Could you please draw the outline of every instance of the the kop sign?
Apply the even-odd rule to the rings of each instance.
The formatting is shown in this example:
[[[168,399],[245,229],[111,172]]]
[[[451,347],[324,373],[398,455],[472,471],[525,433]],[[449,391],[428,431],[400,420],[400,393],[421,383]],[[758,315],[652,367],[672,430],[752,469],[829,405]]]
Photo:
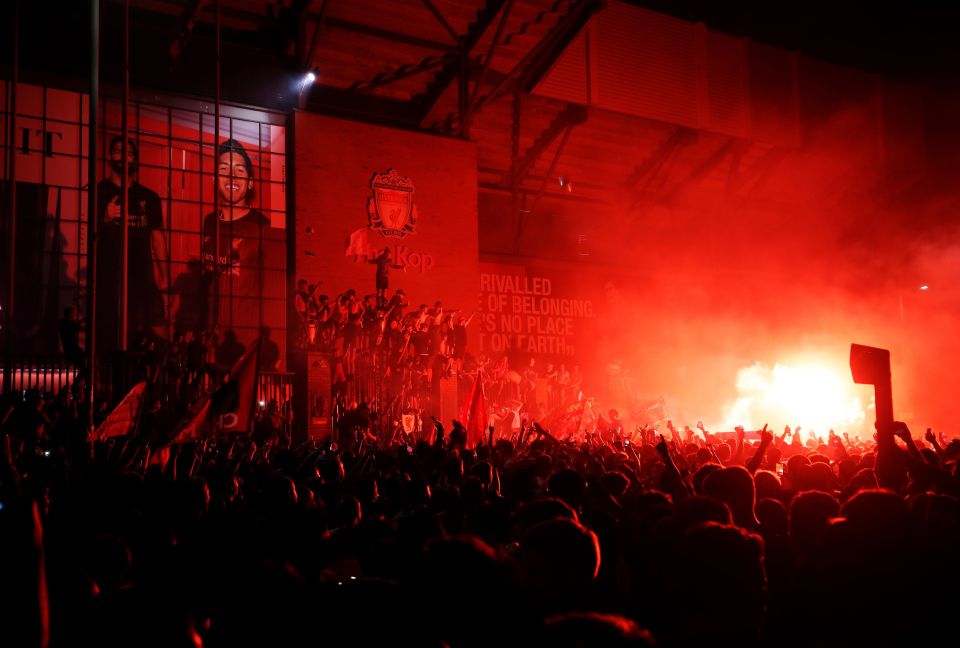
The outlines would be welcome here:
[[[375,173],[371,181],[372,195],[367,199],[368,226],[355,231],[350,235],[345,252],[347,256],[353,256],[355,262],[361,263],[375,259],[389,246],[371,244],[367,236],[370,231],[378,231],[382,237],[401,239],[416,232],[418,213],[414,198],[414,186],[410,179],[392,168],[383,173]],[[393,257],[398,264],[424,273],[435,265],[435,259],[432,254],[413,250],[406,245],[397,244],[390,246]]]

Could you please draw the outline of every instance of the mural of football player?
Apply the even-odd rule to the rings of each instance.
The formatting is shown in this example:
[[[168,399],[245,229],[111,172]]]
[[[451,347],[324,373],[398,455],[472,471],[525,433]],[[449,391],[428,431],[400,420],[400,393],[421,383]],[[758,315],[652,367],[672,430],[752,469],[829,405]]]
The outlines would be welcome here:
[[[252,207],[255,180],[252,160],[243,145],[236,140],[230,139],[221,143],[217,151],[218,177],[216,189],[219,195],[219,214],[206,214],[202,229],[202,265],[207,278],[210,312],[207,328],[259,327],[259,299],[262,293],[262,234],[271,222],[261,211]],[[219,228],[219,244],[216,236]]]
[[[164,326],[165,306],[162,294],[166,287],[166,247],[163,232],[163,216],[159,194],[138,182],[139,152],[135,141],[129,138],[127,147],[128,187],[126,192],[128,231],[128,341],[133,342],[139,335],[162,332]],[[99,226],[97,276],[97,348],[104,351],[119,348],[119,314],[121,265],[122,209],[123,139],[119,134],[111,139],[109,147],[109,177],[98,182],[98,206]]]

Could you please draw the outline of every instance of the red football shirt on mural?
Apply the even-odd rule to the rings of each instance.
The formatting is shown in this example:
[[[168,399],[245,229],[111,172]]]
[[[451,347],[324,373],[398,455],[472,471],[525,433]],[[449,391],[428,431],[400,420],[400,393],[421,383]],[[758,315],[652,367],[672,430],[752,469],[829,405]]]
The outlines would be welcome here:
[[[213,213],[207,215],[203,221],[202,256],[205,273],[213,273],[216,268],[216,281],[210,280],[210,289],[212,324],[230,327],[237,326],[257,326],[259,322],[258,301],[262,294],[262,240],[264,232],[269,226],[269,219],[259,210],[252,209],[243,216],[232,220],[221,219],[219,225],[219,263],[214,263],[217,224]]]

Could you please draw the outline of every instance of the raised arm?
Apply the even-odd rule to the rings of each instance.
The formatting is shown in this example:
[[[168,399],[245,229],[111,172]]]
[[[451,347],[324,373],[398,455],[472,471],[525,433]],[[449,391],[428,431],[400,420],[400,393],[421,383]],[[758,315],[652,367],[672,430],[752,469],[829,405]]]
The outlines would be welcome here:
[[[745,432],[744,428],[740,426],[735,427],[736,440],[736,444],[734,453],[732,457],[732,464],[737,465],[743,465]]]
[[[834,447],[838,449],[843,458],[846,458],[848,455],[846,448],[840,436],[834,435],[829,438],[829,444]]]
[[[661,476],[661,487],[676,499],[678,499],[688,496],[690,492],[683,480],[682,476],[670,454],[668,445],[663,435],[659,435],[660,439],[656,446],[656,450],[664,465],[664,470]]]
[[[932,447],[936,453],[938,458],[941,462],[944,460],[945,454],[943,449],[936,436],[933,432],[931,428],[927,428],[925,435],[925,439]]]
[[[898,492],[907,482],[906,467],[906,454],[896,445],[895,437],[906,425],[901,422],[895,422],[891,425],[883,427],[877,431],[876,470],[879,486],[889,488]]]
[[[761,434],[761,441],[754,454],[746,465],[747,470],[752,474],[756,472],[762,464],[766,451],[773,442],[773,433],[766,431],[766,424]]]
[[[920,452],[909,430],[906,425],[902,425],[895,430],[894,435],[902,439],[911,458],[920,462],[926,462],[926,460]]]

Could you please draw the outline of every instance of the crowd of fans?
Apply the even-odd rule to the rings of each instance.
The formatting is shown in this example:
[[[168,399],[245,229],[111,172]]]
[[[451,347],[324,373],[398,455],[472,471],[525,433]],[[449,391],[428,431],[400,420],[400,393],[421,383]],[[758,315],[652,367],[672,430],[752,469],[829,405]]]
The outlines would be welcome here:
[[[538,424],[523,424],[517,435],[503,436],[493,427],[481,444],[468,448],[463,427],[437,425],[422,443],[341,447],[329,439],[294,446],[282,439],[220,438],[159,448],[140,437],[87,442],[82,404],[66,393],[50,402],[34,397],[4,405],[0,459],[0,531],[5,645],[97,646],[382,645],[455,646],[524,645],[592,646],[713,645],[883,645],[932,643],[951,627],[949,614],[956,606],[960,442],[929,431],[916,440],[902,423],[880,431],[874,438],[765,432],[754,442],[742,430],[726,441],[702,429],[608,430],[566,441]]]
[[[245,354],[247,348],[233,328],[217,327],[207,333],[190,330],[178,331],[168,340],[152,331],[140,331],[130,335],[128,352],[105,352],[98,363],[96,374],[97,381],[98,409],[92,418],[95,426],[106,416],[108,405],[117,404],[135,384],[144,381],[150,385],[146,398],[149,412],[148,421],[160,437],[169,433],[194,404],[220,384],[231,369]],[[61,402],[73,403],[74,409],[84,407],[83,394],[90,375],[87,355],[80,343],[83,323],[79,318],[75,307],[67,307],[59,324],[61,347],[64,359],[71,367],[73,381],[54,392],[31,389],[23,395],[25,399],[44,402],[44,411]],[[272,420],[279,414],[283,420],[278,426],[288,431],[293,422],[288,387],[276,381],[278,388],[258,395],[263,402],[257,416]],[[259,331],[259,367],[261,374],[278,374],[282,351],[273,337],[271,328],[264,326]],[[56,389],[59,385],[52,381],[44,387]],[[89,427],[90,417],[84,419]]]
[[[431,307],[426,304],[408,312],[409,302],[404,290],[399,289],[387,300],[386,295],[368,294],[361,299],[354,289],[347,290],[331,301],[327,295],[317,293],[318,287],[300,279],[293,299],[300,330],[295,344],[298,348],[327,354],[331,360],[334,397],[340,410],[349,409],[360,402],[375,403],[379,411],[421,410],[430,408],[442,379],[453,377],[462,367],[466,356],[467,330],[473,318],[457,310],[445,310],[440,300]]]
[[[616,412],[588,416],[590,408],[566,408],[573,416],[556,416],[571,401],[582,403],[582,375],[563,366],[511,368],[507,359],[473,358],[465,353],[468,319],[437,304],[407,313],[404,292],[360,300],[349,290],[331,303],[301,283],[296,304],[304,328],[298,346],[330,354],[339,397],[348,404],[332,437],[295,444],[280,429],[276,406],[258,412],[254,433],[175,444],[161,433],[180,412],[170,402],[192,403],[208,378],[226,372],[245,350],[227,333],[215,342],[184,336],[162,346],[145,346],[147,377],[157,386],[136,434],[91,441],[81,371],[73,385],[57,394],[8,394],[0,405],[0,579],[3,646],[479,646],[502,645],[601,646],[775,645],[822,646],[929,644],[949,630],[960,567],[960,441],[930,430],[916,439],[902,422],[867,437],[801,431],[713,434],[701,426],[625,425]],[[478,375],[484,382],[491,425],[481,443],[470,442],[461,422],[428,424],[408,435],[387,406],[419,412],[430,404],[437,377]],[[371,386],[365,375],[382,370],[382,383]]]
[[[580,398],[584,377],[579,366],[547,363],[541,368],[533,358],[524,367],[512,366],[506,353],[494,359],[483,353],[475,355],[467,351],[468,329],[476,314],[466,315],[462,310],[447,310],[439,300],[431,306],[425,303],[412,310],[404,290],[399,289],[388,299],[384,293],[358,296],[355,289],[346,290],[331,301],[328,295],[318,294],[319,286],[300,279],[293,300],[299,328],[295,343],[298,349],[326,354],[330,361],[335,418],[368,410],[379,415],[375,422],[400,421],[403,413],[416,413],[419,429],[420,415],[426,411],[437,411],[441,380],[455,379],[460,400],[465,396],[479,372],[483,384],[487,406],[500,420],[514,414],[514,430],[519,428],[521,417],[543,418],[548,412]],[[376,425],[378,433],[393,436],[394,430]],[[537,394],[538,381],[544,383],[545,393]]]

